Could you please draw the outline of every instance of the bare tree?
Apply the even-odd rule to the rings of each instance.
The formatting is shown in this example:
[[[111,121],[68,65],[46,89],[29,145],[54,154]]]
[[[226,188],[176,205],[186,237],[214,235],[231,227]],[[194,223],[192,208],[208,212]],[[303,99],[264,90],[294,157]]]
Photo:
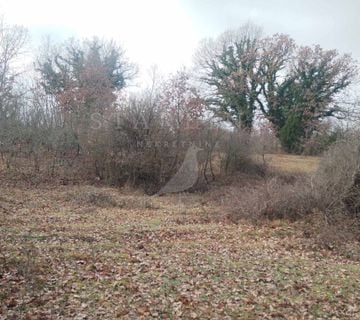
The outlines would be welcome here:
[[[13,103],[13,101],[16,96],[14,89],[16,78],[19,74],[15,67],[19,57],[22,53],[28,37],[27,30],[20,26],[8,26],[2,18],[0,21],[0,118],[3,119],[9,116],[11,112],[9,108]]]
[[[17,128],[21,117],[22,93],[17,87],[17,79],[20,74],[19,68],[15,68],[20,65],[19,58],[22,53],[27,40],[27,31],[23,28],[19,26],[8,26],[2,18],[0,21],[0,151],[3,162],[5,162],[8,168],[10,165],[10,160],[15,153],[16,145],[18,141],[18,132]]]

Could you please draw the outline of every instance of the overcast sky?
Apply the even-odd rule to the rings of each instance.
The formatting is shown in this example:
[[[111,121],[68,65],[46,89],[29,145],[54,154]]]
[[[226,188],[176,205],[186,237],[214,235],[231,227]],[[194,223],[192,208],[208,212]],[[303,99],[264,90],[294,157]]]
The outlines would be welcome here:
[[[266,34],[285,33],[290,35],[300,44],[319,44],[326,48],[336,48],[341,52],[352,53],[354,58],[360,60],[360,0],[354,0],[197,0],[104,0],[100,1],[70,0],[53,1],[49,0],[0,0],[0,11],[7,23],[21,24],[28,28],[34,44],[38,43],[40,38],[45,35],[51,35],[54,39],[61,40],[71,36],[80,37],[90,37],[96,35],[102,37],[113,38],[123,45],[129,58],[144,71],[156,63],[164,72],[172,72],[184,65],[189,65],[199,40],[205,37],[214,37],[226,29],[238,27],[249,20],[261,26]]]

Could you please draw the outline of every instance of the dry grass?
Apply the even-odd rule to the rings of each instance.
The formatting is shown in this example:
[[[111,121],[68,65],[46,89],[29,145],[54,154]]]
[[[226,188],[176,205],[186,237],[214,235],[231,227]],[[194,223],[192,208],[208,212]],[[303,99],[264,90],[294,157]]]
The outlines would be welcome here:
[[[320,159],[319,157],[311,156],[303,156],[283,154],[266,154],[265,159],[270,166],[276,169],[287,172],[299,172],[312,173],[316,171],[318,167]]]
[[[170,195],[163,197],[150,197],[128,191],[105,188],[63,186],[55,188],[37,189],[1,188],[0,225],[0,319],[95,319],[136,318],[229,319],[233,318],[252,319],[301,319],[320,318],[355,319],[359,317],[360,268],[358,263],[338,255],[333,251],[314,247],[312,239],[307,239],[297,225],[279,220],[256,226],[244,221],[236,225],[225,221],[224,205],[206,202],[201,194]],[[105,196],[124,206],[99,206],[91,200],[86,207],[68,194],[89,195],[88,193]]]

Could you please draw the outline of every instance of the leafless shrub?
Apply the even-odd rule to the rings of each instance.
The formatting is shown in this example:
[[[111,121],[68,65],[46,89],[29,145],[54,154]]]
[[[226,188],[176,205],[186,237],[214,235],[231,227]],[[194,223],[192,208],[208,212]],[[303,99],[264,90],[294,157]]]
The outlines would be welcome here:
[[[109,129],[111,133],[109,137],[108,162],[99,161],[103,166],[101,179],[104,179],[118,185],[123,185],[126,183],[130,185],[143,187],[147,193],[153,193],[171,176],[186,150],[180,143],[186,141],[186,137],[179,137],[179,143],[176,143],[176,136],[166,124],[163,120],[164,114],[162,109],[151,101],[147,96],[143,98],[134,98],[130,100],[128,105],[124,105],[119,111],[119,115],[116,120],[110,125]]]
[[[316,129],[309,138],[310,139],[304,141],[303,148],[303,155],[321,155],[329,149],[337,140],[342,139],[345,133],[345,129],[340,126],[334,126],[327,122],[325,122],[318,125]]]
[[[359,174],[360,166],[360,137],[359,132],[353,132],[343,139],[338,141],[325,155],[322,159],[317,173],[314,178],[317,201],[320,210],[325,213],[328,219],[337,214],[348,214],[359,215],[355,212],[350,211],[359,207],[360,201],[360,190],[356,184],[356,180]],[[352,204],[348,202],[352,198]]]
[[[294,220],[299,219],[311,213],[314,209],[316,204],[312,195],[312,190],[310,178],[304,175],[280,174],[271,173],[273,175],[267,175],[266,178],[260,178],[242,186],[233,186],[228,188],[223,202],[225,206],[230,213],[231,219],[235,221],[241,219],[249,219],[255,221],[260,221],[264,219],[287,219]]]
[[[311,185],[309,177],[299,175],[295,177],[291,176],[287,177],[282,176],[273,178],[265,184],[265,206],[262,212],[263,215],[271,219],[276,218],[288,218],[292,220],[299,219],[312,212],[315,206],[314,200],[312,194],[313,191]]]
[[[221,157],[221,172],[226,175],[230,174],[234,174],[235,172],[239,172],[255,174],[264,174],[264,168],[261,164],[257,164],[254,160],[254,156],[255,151],[252,147],[252,143],[251,136],[249,132],[245,130],[238,129],[230,132],[225,132],[219,140],[219,149]]]
[[[281,150],[281,148],[279,140],[276,136],[275,131],[272,126],[268,121],[263,120],[259,123],[259,127],[253,130],[251,136],[251,147],[252,153],[256,154],[256,157],[261,159],[262,164],[265,166],[267,165],[265,158],[266,154],[270,154],[277,153]]]

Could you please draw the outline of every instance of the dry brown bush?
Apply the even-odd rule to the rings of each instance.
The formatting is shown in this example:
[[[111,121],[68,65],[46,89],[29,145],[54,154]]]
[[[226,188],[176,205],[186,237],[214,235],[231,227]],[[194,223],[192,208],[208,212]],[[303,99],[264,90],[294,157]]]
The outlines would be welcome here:
[[[312,194],[311,178],[304,174],[288,174],[268,171],[265,176],[254,175],[238,176],[238,182],[231,181],[231,185],[221,187],[211,191],[209,197],[215,201],[219,201],[230,214],[229,218],[234,221],[242,219],[249,219],[255,221],[260,221],[264,219],[286,219],[295,220],[303,217],[311,213],[316,206],[314,198]]]
[[[314,177],[314,185],[315,185],[317,205],[321,211],[325,213],[326,217],[331,220],[332,216],[340,214],[348,214],[359,217],[359,213],[351,212],[351,208],[347,207],[347,199],[353,197],[353,209],[360,205],[360,189],[354,188],[354,180],[360,172],[360,132],[353,132],[343,139],[334,144],[324,156],[320,163],[318,171]]]
[[[297,175],[285,175],[275,176],[266,181],[264,188],[264,199],[265,205],[261,214],[268,218],[273,219],[284,218],[294,220],[301,218],[308,214],[312,213],[316,205],[312,195],[313,192],[310,179],[308,176],[299,174]]]
[[[226,198],[235,215],[242,217],[249,217],[257,219],[261,217],[298,219],[314,211],[323,213],[327,224],[331,225],[339,221],[338,217],[347,215],[351,218],[358,218],[360,205],[360,189],[358,184],[360,171],[360,133],[355,132],[340,140],[328,151],[321,161],[318,171],[313,175],[289,173],[284,173],[268,170],[263,180],[238,188],[231,189],[229,194]]]

